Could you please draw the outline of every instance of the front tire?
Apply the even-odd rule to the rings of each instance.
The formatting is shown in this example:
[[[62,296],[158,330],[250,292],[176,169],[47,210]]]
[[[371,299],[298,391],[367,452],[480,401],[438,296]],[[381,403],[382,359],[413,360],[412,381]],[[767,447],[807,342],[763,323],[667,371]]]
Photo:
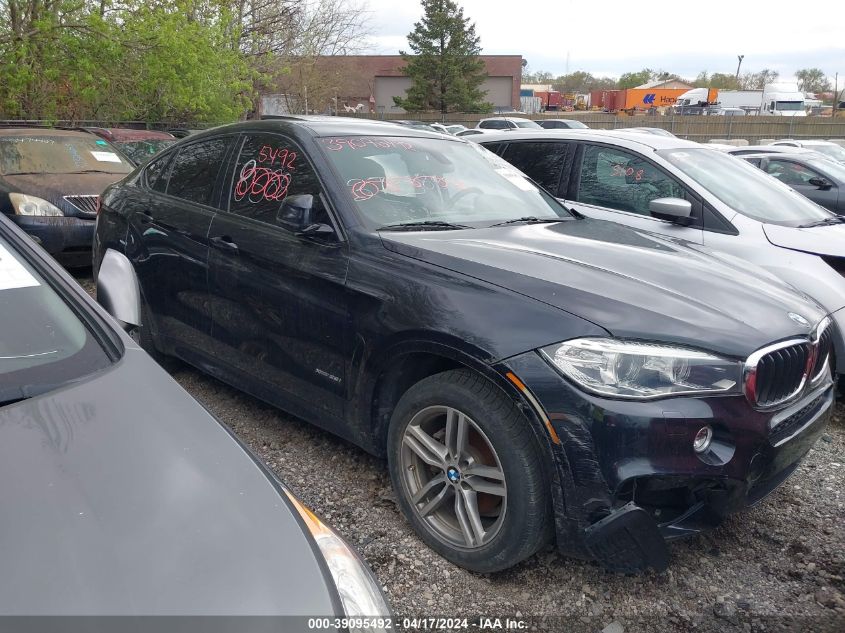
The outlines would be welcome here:
[[[414,385],[402,396],[392,416],[388,436],[388,461],[391,478],[402,511],[420,536],[430,547],[455,564],[477,572],[492,572],[510,567],[533,554],[551,539],[553,525],[548,482],[542,460],[542,453],[528,421],[510,399],[492,383],[470,370],[458,369],[428,377]]]

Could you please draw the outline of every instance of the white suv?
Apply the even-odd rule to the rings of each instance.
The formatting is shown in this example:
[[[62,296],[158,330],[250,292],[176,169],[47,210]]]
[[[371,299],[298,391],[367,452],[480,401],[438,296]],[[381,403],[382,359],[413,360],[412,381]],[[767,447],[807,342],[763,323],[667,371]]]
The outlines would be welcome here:
[[[746,162],[694,142],[653,135],[591,130],[548,130],[542,133],[488,133],[472,138],[505,159],[561,200],[567,207],[592,218],[610,221],[700,245],[711,253],[733,261],[748,260],[818,301],[839,326],[836,342],[838,373],[845,375],[845,217],[836,215]],[[745,319],[766,319],[767,315],[738,315]]]

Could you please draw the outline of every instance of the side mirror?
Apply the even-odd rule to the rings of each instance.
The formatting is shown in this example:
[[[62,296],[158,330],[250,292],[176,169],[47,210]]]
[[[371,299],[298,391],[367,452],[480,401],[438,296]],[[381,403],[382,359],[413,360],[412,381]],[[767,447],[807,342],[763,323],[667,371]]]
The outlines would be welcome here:
[[[660,198],[649,201],[649,208],[650,214],[654,217],[681,225],[686,226],[691,223],[692,204],[686,200],[678,198]]]
[[[277,223],[290,229],[295,233],[299,233],[312,224],[312,214],[314,203],[314,196],[309,194],[289,196],[285,198],[277,215]]]
[[[833,184],[826,179],[822,177],[814,177],[808,180],[808,184],[816,187],[822,190],[830,190]]]

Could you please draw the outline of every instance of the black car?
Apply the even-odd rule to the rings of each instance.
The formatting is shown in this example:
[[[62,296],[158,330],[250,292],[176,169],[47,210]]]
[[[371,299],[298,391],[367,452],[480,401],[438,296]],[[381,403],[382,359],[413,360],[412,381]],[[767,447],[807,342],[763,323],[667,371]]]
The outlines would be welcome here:
[[[667,539],[694,534],[768,494],[792,472],[826,425],[833,399],[830,369],[830,320],[819,306],[752,269],[734,268],[675,240],[575,215],[498,157],[473,142],[349,119],[294,118],[229,125],[180,142],[104,194],[95,241],[95,273],[110,252],[126,257],[125,285],[139,284],[144,308],[136,324],[141,345],[164,361],[173,356],[386,458],[402,511],[427,544],[455,563],[477,571],[501,570],[527,557],[555,537],[560,551],[624,570],[667,565]]]
[[[139,620],[86,623],[35,618],[11,624],[9,616],[321,616],[331,619],[352,615],[389,616],[380,588],[354,550],[300,502],[257,457],[158,366],[73,279],[7,219],[0,217],[0,504],[0,558],[0,606],[5,630],[234,631],[269,630],[260,618],[176,623],[160,618],[147,629]],[[100,268],[98,298],[126,321],[137,311],[138,287],[125,285],[120,270],[129,263],[112,251]],[[307,630],[307,619],[302,617],[275,630]]]
[[[92,241],[99,195],[105,187],[129,173],[134,167],[105,140],[87,132],[46,128],[0,128],[0,211],[38,241],[44,249],[64,264],[70,266],[90,265]]]
[[[820,156],[797,154],[750,153],[741,155],[741,158],[761,169],[791,187],[811,200],[837,214],[845,215],[845,165]]]

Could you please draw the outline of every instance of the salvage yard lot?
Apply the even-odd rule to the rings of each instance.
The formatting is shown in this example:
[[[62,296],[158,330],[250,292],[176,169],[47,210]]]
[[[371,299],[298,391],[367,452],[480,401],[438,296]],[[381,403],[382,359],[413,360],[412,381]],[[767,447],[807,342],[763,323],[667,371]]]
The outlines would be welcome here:
[[[487,576],[471,573],[450,563],[425,546],[403,518],[395,502],[385,462],[336,437],[184,365],[174,371],[173,377],[194,397],[235,432],[306,503],[358,549],[381,583],[397,616],[566,618],[546,624],[548,631],[599,631],[616,621],[625,632],[714,631],[845,631],[845,405],[839,403],[826,433],[788,481],[755,508],[730,518],[723,526],[700,537],[671,544],[672,564],[665,573],[627,576],[607,572],[595,564],[562,557],[550,548],[507,571]],[[92,278],[83,276],[78,281],[93,295]]]

